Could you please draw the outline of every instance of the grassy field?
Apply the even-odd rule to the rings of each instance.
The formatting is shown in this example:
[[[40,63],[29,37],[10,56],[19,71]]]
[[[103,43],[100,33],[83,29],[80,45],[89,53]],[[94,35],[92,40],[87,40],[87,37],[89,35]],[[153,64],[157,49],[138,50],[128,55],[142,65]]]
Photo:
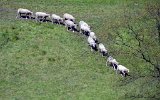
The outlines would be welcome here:
[[[115,35],[117,32],[124,33],[126,40],[130,40],[129,34],[125,34],[126,30],[124,27],[124,13],[125,9],[132,14],[136,12],[143,12],[147,4],[160,4],[159,0],[136,0],[138,1],[126,0],[57,0],[0,0],[0,77],[0,100],[160,100],[160,88],[159,79],[150,76],[152,72],[153,68],[143,60],[133,56],[131,53],[133,50],[126,48],[122,45],[116,45],[115,41],[120,40]],[[19,8],[26,8],[32,10],[33,12],[42,11],[52,14],[52,12],[61,16],[65,13],[70,13],[75,16],[77,21],[84,20],[90,25],[97,36],[105,45],[109,50],[110,54],[114,56],[120,63],[130,69],[130,73],[131,77],[123,78],[115,73],[112,68],[105,66],[106,59],[101,57],[101,55],[97,52],[90,52],[87,42],[86,37],[76,33],[68,32],[65,27],[49,23],[37,23],[33,20],[16,19],[16,10]],[[146,23],[152,25],[154,24],[151,20]],[[136,41],[132,41],[132,46],[136,45]],[[131,24],[136,27],[136,21]],[[141,26],[146,29],[146,24]],[[160,48],[157,53],[159,57]],[[138,15],[144,15],[145,13],[141,13]],[[141,20],[146,18],[143,16]],[[137,77],[142,76],[144,77]]]

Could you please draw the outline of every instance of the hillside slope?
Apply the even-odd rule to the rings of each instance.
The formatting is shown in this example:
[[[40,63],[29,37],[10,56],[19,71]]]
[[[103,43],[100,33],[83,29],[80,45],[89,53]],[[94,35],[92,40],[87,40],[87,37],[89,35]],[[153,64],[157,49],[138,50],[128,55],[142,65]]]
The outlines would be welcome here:
[[[58,26],[47,23],[38,24],[32,21],[22,20],[17,20],[16,25],[11,25],[6,28],[3,27],[1,33],[1,43],[6,41],[5,39],[9,38],[8,42],[1,46],[1,50],[0,54],[1,58],[1,99],[28,99],[32,99],[49,98],[47,99],[55,98],[66,99],[91,98],[102,98],[108,97],[112,99],[116,98],[116,92],[112,88],[112,83],[114,83],[115,77],[114,73],[109,72],[109,68],[105,68],[105,60],[97,53],[91,53],[86,41],[83,37],[76,33],[66,32],[63,26]],[[110,96],[109,94],[114,94]]]

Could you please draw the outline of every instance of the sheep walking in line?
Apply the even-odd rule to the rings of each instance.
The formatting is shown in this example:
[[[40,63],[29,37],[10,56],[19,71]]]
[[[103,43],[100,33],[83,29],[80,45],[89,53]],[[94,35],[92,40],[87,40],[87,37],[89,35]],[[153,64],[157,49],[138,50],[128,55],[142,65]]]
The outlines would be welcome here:
[[[52,14],[51,19],[52,23],[61,24],[63,24],[63,18],[62,18],[59,16],[55,14]]]
[[[122,77],[131,76],[127,73],[129,73],[129,68],[128,70],[125,66],[121,65],[119,65],[118,64],[116,73],[118,73],[118,70],[122,76]]]
[[[99,42],[94,32],[92,32],[90,28],[91,28],[86,22],[82,21],[80,21],[78,25],[75,23],[75,19],[71,14],[65,13],[62,18],[59,16],[55,14],[53,14],[50,16],[51,15],[44,12],[36,12],[35,15],[35,20],[38,21],[43,22],[47,20],[47,18],[51,19],[52,23],[61,24],[65,25],[66,28],[67,26],[67,31],[70,31],[68,30],[75,32],[75,31],[79,32],[79,30],[77,30],[77,27],[79,24],[80,32],[81,33],[87,36],[89,38],[87,39],[90,49],[91,47],[91,51],[98,51],[99,49],[99,53],[100,52],[102,56],[107,56],[108,58],[106,62],[106,66],[107,66],[109,62],[109,65],[113,67],[114,71],[115,69],[117,74],[119,72],[123,77],[130,76],[128,73],[129,73],[129,69],[128,69],[124,66],[123,65],[119,65],[119,62],[118,62],[112,57],[108,55],[108,52],[104,45],[105,44],[99,43]],[[33,18],[33,12],[31,12],[31,11],[27,9],[19,8],[17,11],[17,17],[15,18],[19,18],[26,17],[24,18],[29,19]],[[97,46],[98,43],[98,48]]]
[[[82,24],[81,26],[80,24],[80,33],[85,35],[88,36],[89,36],[90,32],[91,32],[90,28]]]
[[[90,32],[89,34],[90,38],[91,36],[95,42],[98,43],[98,40],[94,32]]]
[[[87,40],[88,40],[88,43],[91,48],[91,51],[95,50],[93,51],[98,51],[97,45],[96,44],[94,40],[92,40],[94,39],[89,36]]]
[[[84,35],[89,36],[90,31],[91,33],[90,27],[86,22],[82,21],[80,21],[79,23],[80,33],[82,34],[86,34]]]
[[[102,43],[99,43],[99,50],[103,57],[104,56],[108,56],[108,53],[105,47]]]
[[[90,28],[90,27],[86,22],[82,21],[80,21],[79,24],[79,26],[83,25]]]
[[[32,13],[31,11],[27,9],[19,8],[17,11],[17,17],[16,18],[26,17],[24,18],[29,19],[27,18],[31,19],[33,15],[33,11]]]
[[[48,14],[44,12],[37,12],[36,11],[35,16],[36,21],[42,21],[42,22],[46,21],[47,17],[50,18],[50,14]]]
[[[116,69],[117,71],[117,68],[119,63],[115,60],[117,59],[112,58],[114,57],[109,56],[106,63],[106,67],[107,66],[109,61],[109,65],[113,67],[115,71]]]
[[[75,18],[70,14],[66,13],[63,15],[63,19],[65,20],[69,20],[73,22],[75,22]]]
[[[64,25],[65,23],[65,27],[67,27],[67,30],[70,30],[74,32],[78,29],[76,29],[77,27],[77,25],[73,22],[69,20],[65,20]]]

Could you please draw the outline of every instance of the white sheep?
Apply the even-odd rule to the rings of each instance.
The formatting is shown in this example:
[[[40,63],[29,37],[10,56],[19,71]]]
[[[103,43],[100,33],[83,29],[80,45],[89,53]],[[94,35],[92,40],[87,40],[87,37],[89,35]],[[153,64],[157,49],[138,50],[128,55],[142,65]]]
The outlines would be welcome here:
[[[59,24],[63,23],[63,18],[62,18],[59,16],[55,14],[52,14],[51,19],[53,24],[54,23]]]
[[[108,54],[108,53],[105,47],[102,43],[99,43],[98,47],[99,47],[100,52],[102,55],[103,56],[107,56]]]
[[[65,20],[69,20],[75,22],[75,18],[70,14],[66,13],[63,15],[63,19]]]
[[[91,47],[91,51],[96,50],[94,51],[98,51],[96,44],[92,37],[89,36],[87,40],[90,47]]]
[[[66,28],[67,26],[67,30],[70,30],[74,32],[76,30],[77,26],[75,23],[69,20],[65,20],[64,22]]]
[[[85,34],[87,36],[89,36],[89,34],[91,31],[89,27],[82,24],[81,26],[80,24],[80,33]]]
[[[95,33],[94,32],[90,32],[90,34],[88,34],[92,37],[95,37]]]
[[[86,22],[82,21],[80,21],[79,24],[79,26],[83,25],[90,28],[90,27]]]
[[[31,11],[27,9],[19,8],[17,11],[17,17],[15,18],[22,18],[20,17],[25,16],[26,20],[28,17],[30,20],[33,15],[33,11],[32,13]]]
[[[115,60],[117,59],[112,58],[114,57],[109,56],[106,63],[106,67],[107,66],[109,61],[109,65],[113,67],[115,71],[116,69],[117,71],[117,67],[119,63]]]
[[[47,16],[49,18],[50,18],[50,14],[48,14],[44,12],[36,12],[35,14],[36,18],[35,16],[36,21],[46,21]]]
[[[96,43],[98,43],[98,40],[94,32],[90,32],[89,35],[89,36],[93,38]]]
[[[121,65],[119,65],[118,64],[116,73],[118,73],[118,70],[122,76],[125,77],[128,75],[129,77],[128,72],[129,74],[129,68],[128,70],[125,66]]]

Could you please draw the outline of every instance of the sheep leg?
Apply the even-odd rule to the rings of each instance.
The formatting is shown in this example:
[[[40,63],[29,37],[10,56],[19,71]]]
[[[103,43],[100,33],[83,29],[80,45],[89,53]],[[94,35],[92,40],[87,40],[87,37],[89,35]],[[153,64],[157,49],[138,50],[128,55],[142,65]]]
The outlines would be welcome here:
[[[122,72],[122,76],[124,77],[125,76],[125,72],[123,70]]]
[[[84,34],[84,30],[81,30],[81,34]]]
[[[16,18],[20,18],[18,17],[20,16],[18,12],[17,13],[17,14]]]
[[[54,23],[57,24],[57,20],[55,19]]]
[[[75,32],[74,29],[72,29],[73,33]]]
[[[29,14],[29,19],[31,19],[31,16]]]
[[[27,19],[30,19],[30,13],[27,14]]]
[[[65,24],[64,22],[65,26],[66,28],[67,26],[66,22]]]
[[[98,51],[98,49],[96,45],[95,44],[94,50],[97,51]]]
[[[56,24],[59,24],[59,20],[56,20]]]
[[[44,17],[44,20],[47,24],[47,17]]]
[[[84,32],[87,37],[89,36],[89,32],[87,31]]]
[[[32,14],[29,14],[29,19],[32,19]]]
[[[58,20],[58,24],[60,24],[60,20]]]
[[[74,33],[74,30],[72,26],[70,30]]]
[[[91,51],[92,53],[93,49],[91,46]]]
[[[88,46],[90,47],[91,51],[93,51],[92,47],[89,43]]]
[[[43,16],[41,22],[44,22],[44,19]]]
[[[28,17],[27,12],[25,15],[25,19],[29,19],[26,17]]]
[[[126,71],[125,76],[125,77],[128,76],[130,76]]]
[[[60,24],[60,20],[59,19],[57,20],[58,24]]]
[[[41,22],[44,22],[44,18],[43,16]]]
[[[104,55],[104,51],[102,51],[102,57],[104,57],[105,53]]]
[[[83,34],[83,30],[81,29],[80,28],[80,33]]]
[[[67,27],[67,31],[69,31],[69,27]]]
[[[38,22],[38,16],[35,17],[36,22]]]
[[[82,34],[82,29],[80,29],[80,33]]]
[[[41,22],[41,20],[38,16],[37,21],[40,22]]]
[[[93,43],[91,46],[92,50],[93,52],[93,50],[96,51],[96,46],[93,46]]]
[[[103,53],[100,49],[100,53],[103,58]]]
[[[103,53],[103,56],[107,56],[108,54],[105,50]]]
[[[22,16],[20,12],[19,14],[19,18],[23,17]]]
[[[115,67],[113,63],[111,63],[111,65],[115,71]]]
[[[54,24],[53,18],[52,20],[52,24]]]
[[[73,34],[75,31],[75,27],[73,25],[72,28]]]
[[[117,70],[117,64],[113,64],[114,66],[114,70]]]
[[[124,77],[129,76],[130,76],[127,71],[124,71]]]
[[[40,22],[41,20],[40,21],[40,16],[36,16],[35,20],[36,18],[36,22]]]
[[[47,22],[47,16],[44,16],[44,22],[48,23]]]

